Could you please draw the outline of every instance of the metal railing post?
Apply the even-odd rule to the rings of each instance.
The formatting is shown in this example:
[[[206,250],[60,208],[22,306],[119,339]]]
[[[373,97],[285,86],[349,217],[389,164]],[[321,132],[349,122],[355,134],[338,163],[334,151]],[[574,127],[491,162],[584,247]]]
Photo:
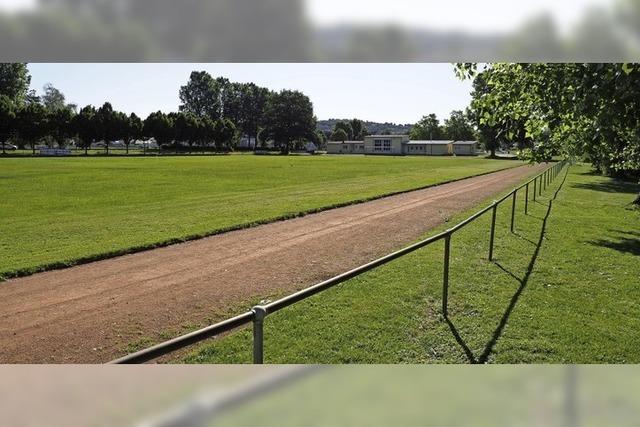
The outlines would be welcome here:
[[[537,177],[536,177],[533,182],[534,182],[534,186],[533,197],[534,202],[536,201],[536,197],[538,189],[537,188]]]
[[[266,309],[262,306],[256,306],[252,308],[254,314],[253,327],[253,364],[263,364],[263,359],[264,337],[263,332],[264,320],[267,314]]]
[[[495,201],[493,202],[492,213],[492,218],[490,235],[489,250],[489,261],[493,261],[493,251],[495,231],[495,227],[497,211],[497,202]]]
[[[513,193],[512,209],[511,216],[511,222],[510,227],[512,234],[514,231],[515,211],[516,206],[517,188]]]
[[[444,257],[443,280],[443,285],[442,306],[443,316],[446,318],[448,315],[448,298],[449,276],[450,254],[450,249],[451,233],[448,233],[444,239]]]
[[[525,187],[525,215],[529,214],[528,213],[528,209],[529,191],[529,183],[527,183]]]
[[[538,196],[541,196],[542,192],[542,176],[539,176],[540,180],[540,182],[538,186]]]

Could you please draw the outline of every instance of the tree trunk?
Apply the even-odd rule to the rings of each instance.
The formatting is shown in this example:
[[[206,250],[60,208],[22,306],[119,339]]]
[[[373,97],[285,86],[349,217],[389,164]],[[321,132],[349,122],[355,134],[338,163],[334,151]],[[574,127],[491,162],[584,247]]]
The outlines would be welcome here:
[[[632,203],[633,204],[640,207],[640,194],[639,192],[636,198]]]
[[[5,147],[5,143],[6,143],[4,139],[3,138],[2,145],[2,154],[4,155],[6,154]]]
[[[32,153],[35,157],[36,152],[35,154],[35,143],[33,143],[31,144],[32,148]]]
[[[106,154],[108,157],[109,153],[109,145],[106,141],[105,143]]]

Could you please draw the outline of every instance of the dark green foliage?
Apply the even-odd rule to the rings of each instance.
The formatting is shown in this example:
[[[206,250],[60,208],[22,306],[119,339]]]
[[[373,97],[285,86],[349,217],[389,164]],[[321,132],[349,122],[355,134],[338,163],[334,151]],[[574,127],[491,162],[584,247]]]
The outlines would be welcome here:
[[[91,145],[91,143],[97,139],[99,135],[96,122],[96,111],[94,107],[89,105],[81,109],[79,113],[73,119],[72,125],[79,138],[79,146],[85,149],[85,154],[87,154],[88,149]]]
[[[16,124],[15,121],[15,105],[8,96],[4,95],[0,95],[0,142],[2,145],[2,153],[5,154],[5,148],[6,141],[12,133]]]
[[[343,141],[349,140],[349,136],[345,130],[343,129],[338,128],[332,133],[331,138],[332,141]]]
[[[476,73],[473,64],[458,65],[458,73],[468,76],[475,75],[474,98],[471,107],[479,126],[488,126],[508,144],[517,144],[521,147],[531,146],[532,161],[543,161],[556,154],[581,157],[593,163],[597,170],[609,175],[637,178],[640,174],[640,64],[546,64],[493,64],[485,67],[480,73]]]
[[[47,133],[48,120],[47,116],[47,112],[42,104],[38,103],[28,103],[16,113],[16,119],[17,131],[19,135],[31,148],[33,153],[35,153],[35,146]]]
[[[160,111],[156,112],[152,113],[144,120],[143,132],[145,136],[155,139],[159,146],[165,146],[174,140],[174,133],[173,124],[170,118],[165,114]]]
[[[426,116],[423,116],[421,120],[416,123],[411,130],[410,135],[411,139],[416,140],[440,140],[444,138],[444,133],[437,117],[435,114],[430,114]]]
[[[28,93],[31,77],[28,71],[26,63],[0,63],[0,94],[8,97],[11,101],[20,106],[24,103]]]
[[[294,141],[306,139],[311,140],[315,139],[316,119],[313,113],[313,105],[307,96],[298,91],[284,90],[271,96],[267,104],[265,111],[265,129],[264,136],[273,140],[276,146],[280,149],[283,154],[288,154]]]
[[[475,131],[469,119],[469,114],[459,110],[451,111],[450,119],[446,119],[443,128],[444,138],[455,141],[469,141],[475,139]]]

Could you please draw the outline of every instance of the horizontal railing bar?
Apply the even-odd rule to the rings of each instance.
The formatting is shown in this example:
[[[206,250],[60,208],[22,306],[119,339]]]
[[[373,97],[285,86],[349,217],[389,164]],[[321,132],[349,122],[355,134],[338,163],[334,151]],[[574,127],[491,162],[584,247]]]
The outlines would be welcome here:
[[[442,239],[452,232],[447,230],[438,234],[383,257],[327,280],[265,305],[264,306],[268,314],[273,313],[327,289],[394,260]]]
[[[459,230],[460,229],[472,222],[487,212],[493,207],[493,202],[492,204],[484,208],[470,217],[463,221],[459,223],[450,229],[448,230],[452,233]]]
[[[251,310],[242,314],[215,324],[181,336],[140,351],[136,352],[110,362],[112,364],[129,364],[144,363],[172,352],[196,343],[208,338],[216,336],[252,322],[254,314]]]

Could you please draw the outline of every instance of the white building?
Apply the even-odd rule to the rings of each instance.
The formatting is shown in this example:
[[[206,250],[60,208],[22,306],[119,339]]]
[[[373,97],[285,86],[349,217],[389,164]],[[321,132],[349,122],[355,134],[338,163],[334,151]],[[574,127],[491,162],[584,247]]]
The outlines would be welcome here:
[[[365,148],[364,141],[330,141],[326,143],[327,147],[327,154],[365,154]]]
[[[372,135],[364,137],[365,153],[368,154],[373,154],[400,155],[404,154],[404,144],[409,142],[409,135]]]
[[[468,156],[472,156],[477,155],[477,145],[478,145],[477,141],[457,141],[453,143],[453,154],[457,155]]]
[[[333,141],[327,142],[327,153],[332,154],[367,154],[398,155],[418,155],[435,156],[458,155],[477,155],[477,141],[471,141],[431,140],[410,140],[408,135],[374,135],[370,136],[366,136],[363,141]]]
[[[407,142],[404,146],[404,150],[403,154],[408,155],[417,155],[440,156],[448,155],[452,154],[452,145],[453,141],[439,140],[416,140]]]

